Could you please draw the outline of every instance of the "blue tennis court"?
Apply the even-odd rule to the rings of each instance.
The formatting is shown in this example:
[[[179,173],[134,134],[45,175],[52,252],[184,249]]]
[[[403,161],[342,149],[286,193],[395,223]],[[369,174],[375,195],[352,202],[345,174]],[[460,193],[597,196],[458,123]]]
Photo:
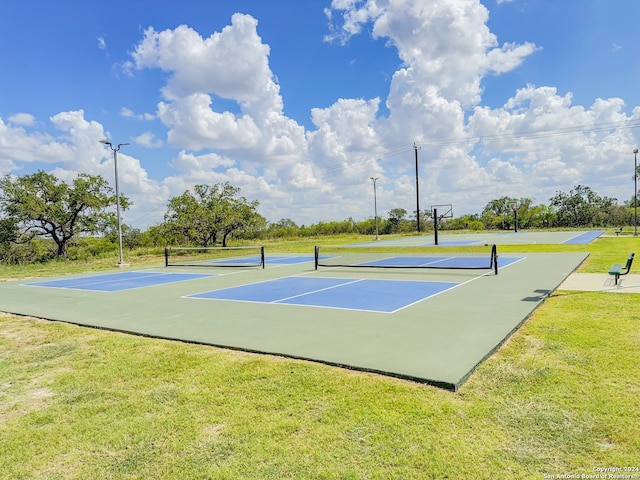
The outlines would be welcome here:
[[[65,289],[84,290],[106,292],[112,292],[125,290],[191,280],[214,276],[210,274],[173,273],[137,272],[136,271],[119,273],[88,276],[57,280],[31,283],[25,284],[27,286],[32,286]]]
[[[385,313],[393,313],[455,287],[460,283],[450,282],[360,279],[304,277],[296,276],[211,291],[187,296],[186,298],[281,304],[346,309]]]

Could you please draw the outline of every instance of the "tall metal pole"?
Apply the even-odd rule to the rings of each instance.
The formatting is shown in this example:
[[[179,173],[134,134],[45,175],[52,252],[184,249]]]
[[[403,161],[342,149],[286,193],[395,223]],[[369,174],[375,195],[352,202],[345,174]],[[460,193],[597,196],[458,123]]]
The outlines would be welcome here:
[[[378,225],[377,204],[376,182],[377,181],[379,177],[371,177],[369,178],[373,181],[374,193],[374,210],[375,220],[376,238],[375,236],[376,242],[379,238]]]
[[[638,175],[638,171],[637,158],[638,150],[636,147],[633,151],[634,155],[634,236],[638,236],[638,221],[637,216],[638,196],[637,183]]]
[[[100,143],[102,143],[109,146],[109,147],[113,152],[114,163],[115,179],[116,200],[117,222],[118,235],[119,251],[119,259],[118,266],[122,266],[126,265],[123,258],[123,249],[122,232],[121,223],[120,202],[119,179],[118,173],[117,154],[121,146],[128,145],[128,143],[124,143],[118,144],[116,148],[113,147],[112,143],[105,140],[101,140]]]
[[[419,189],[418,166],[418,148],[414,142],[415,161],[415,165],[416,187],[416,209],[417,231],[419,232],[421,231],[420,224],[420,217],[419,194]]]

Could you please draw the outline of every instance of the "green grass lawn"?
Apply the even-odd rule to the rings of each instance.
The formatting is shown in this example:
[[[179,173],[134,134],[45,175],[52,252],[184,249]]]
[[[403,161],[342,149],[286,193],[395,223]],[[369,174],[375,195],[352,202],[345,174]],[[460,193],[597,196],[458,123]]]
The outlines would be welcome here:
[[[479,367],[458,393],[397,379],[301,361],[135,336],[10,315],[0,316],[0,479],[305,479],[543,479],[567,475],[598,474],[593,468],[640,467],[640,303],[638,295],[556,291],[500,349]],[[545,246],[552,251],[591,251],[580,272],[603,272],[640,247],[638,238],[602,238],[587,246]],[[53,271],[22,271],[22,275],[56,274],[79,267],[62,263]],[[543,246],[516,246],[513,251],[545,251]],[[12,271],[4,276],[15,278],[20,273]],[[84,270],[103,267],[84,264]]]

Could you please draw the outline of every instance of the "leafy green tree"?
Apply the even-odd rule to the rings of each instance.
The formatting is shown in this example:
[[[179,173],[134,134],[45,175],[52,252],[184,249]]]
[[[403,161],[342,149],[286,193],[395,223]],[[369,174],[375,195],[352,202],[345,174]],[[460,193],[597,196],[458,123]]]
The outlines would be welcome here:
[[[608,218],[607,224],[616,226],[633,225],[634,223],[634,209],[623,205],[612,205],[606,209],[606,214]]]
[[[557,215],[555,210],[552,206],[543,204],[532,207],[530,210],[529,226],[533,228],[547,228],[554,227],[557,222]]]
[[[205,246],[213,246],[222,238],[222,244],[226,245],[229,236],[235,232],[242,233],[256,228],[260,225],[264,228],[267,221],[257,213],[258,201],[248,202],[246,198],[237,196],[240,190],[226,182],[213,185],[196,185],[193,192],[185,191],[181,196],[170,198],[164,220],[171,237],[176,238],[181,242]]]
[[[19,235],[18,227],[17,227],[15,218],[0,218],[0,245],[7,246],[16,241]]]
[[[257,212],[257,208],[260,203],[256,200],[250,202],[244,197],[231,197],[224,202],[221,211],[221,223],[220,227],[222,238],[222,245],[226,247],[229,237],[233,234],[238,234],[241,236],[255,236],[255,232],[266,227],[267,221]],[[239,192],[239,189],[235,189],[235,193]]]
[[[282,219],[277,222],[272,222],[268,224],[266,233],[270,236],[278,238],[289,237],[293,237],[297,236],[301,234],[301,229],[293,220],[286,218],[287,219]]]
[[[108,212],[107,208],[115,205],[116,201],[111,188],[103,177],[86,174],[80,174],[69,184],[61,181],[51,174],[40,170],[33,174],[17,177],[7,175],[0,180],[0,211],[18,227],[20,238],[26,240],[40,236],[51,238],[55,244],[57,256],[64,256],[69,243],[79,235],[101,233],[117,221],[115,212]],[[125,210],[131,204],[126,197],[120,195],[120,207]]]
[[[156,247],[160,246],[175,245],[180,243],[180,239],[176,235],[174,230],[166,223],[160,223],[149,227],[143,234],[144,238],[144,244],[150,246]]]
[[[11,218],[0,218],[0,260],[3,261],[15,262],[15,244],[18,238],[19,234],[15,219]]]
[[[479,218],[478,214],[468,214],[457,218],[449,219],[445,222],[443,222],[442,227],[443,230],[482,230],[485,228],[483,222]]]
[[[410,230],[409,223],[406,219],[407,211],[402,208],[395,208],[389,211],[388,218],[385,223],[385,229],[384,233],[399,233]]]
[[[433,231],[433,213],[430,209],[422,210],[421,208],[420,215],[420,226],[421,232]],[[402,226],[402,231],[417,230],[417,224],[416,211],[412,210],[411,220],[406,222],[401,222]]]
[[[640,206],[640,198],[636,199],[636,198],[635,194],[631,196],[629,201],[624,201],[624,205],[631,207]]]
[[[504,229],[509,229],[513,224],[514,217],[510,207],[511,203],[518,202],[516,198],[506,196],[500,197],[502,198],[492,200],[485,206],[481,214],[481,219],[485,226],[489,229],[499,228]]]
[[[143,234],[140,229],[136,228],[132,228],[127,225],[122,225],[123,242],[125,246],[131,250],[140,247],[144,245],[145,239]]]
[[[616,204],[616,198],[601,197],[593,191],[589,186],[577,185],[568,193],[558,191],[555,196],[550,199],[550,203],[557,211],[559,225],[572,227],[587,226],[603,226],[610,223],[610,218],[607,210]]]
[[[191,243],[203,246],[209,246],[215,243],[217,232],[217,228],[213,228],[217,220],[211,218],[211,214],[207,210],[203,196],[204,192],[200,188],[201,186],[195,186],[195,194],[190,191],[186,191],[181,195],[170,199],[168,203],[168,209],[164,216],[164,220],[167,230],[171,232],[170,236],[178,239],[178,243]]]
[[[356,232],[360,234],[370,235],[374,235],[376,232],[376,225],[375,218],[371,217],[356,223]],[[382,219],[378,216],[378,232],[381,232],[383,228],[383,224]]]

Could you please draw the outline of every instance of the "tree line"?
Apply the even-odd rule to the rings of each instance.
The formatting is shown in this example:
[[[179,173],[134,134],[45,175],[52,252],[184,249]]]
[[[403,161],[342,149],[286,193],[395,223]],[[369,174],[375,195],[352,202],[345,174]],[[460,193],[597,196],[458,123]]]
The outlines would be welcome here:
[[[66,183],[49,173],[40,171],[17,178],[6,174],[0,181],[0,262],[21,263],[47,260],[56,257],[64,257],[76,259],[110,253],[118,244],[117,219],[114,209],[117,200],[106,180],[100,176],[80,174],[70,183]],[[163,222],[142,232],[125,224],[121,227],[123,243],[127,248],[183,245],[200,246],[226,245],[232,236],[239,238],[254,237],[267,226],[267,220],[257,212],[258,200],[250,201],[239,195],[240,189],[225,183],[211,185],[199,185],[169,200]],[[119,195],[120,208],[124,211],[133,204],[126,196]]]
[[[39,171],[33,174],[16,177],[7,175],[0,179],[0,261],[7,263],[20,263],[40,261],[62,257],[75,259],[111,254],[118,246],[117,221],[115,212],[116,198],[106,180],[100,176],[80,174],[68,184],[49,173]],[[225,246],[232,240],[253,240],[343,234],[385,235],[416,232],[418,225],[415,210],[410,214],[404,208],[392,208],[385,217],[322,222],[309,225],[297,225],[291,218],[269,223],[258,211],[259,202],[240,196],[240,189],[226,182],[212,185],[197,185],[178,196],[169,199],[163,221],[143,231],[122,224],[123,245],[128,248],[176,246]],[[530,198],[501,197],[488,202],[481,213],[438,219],[438,228],[442,230],[513,230],[516,222],[519,229],[541,229],[570,227],[599,228],[634,224],[637,201],[634,197],[620,205],[615,198],[600,196],[586,185],[577,185],[568,192],[559,191],[545,204],[535,205]],[[433,212],[420,211],[421,231],[428,232],[434,229]],[[120,206],[123,211],[131,206],[131,200],[120,194]]]

